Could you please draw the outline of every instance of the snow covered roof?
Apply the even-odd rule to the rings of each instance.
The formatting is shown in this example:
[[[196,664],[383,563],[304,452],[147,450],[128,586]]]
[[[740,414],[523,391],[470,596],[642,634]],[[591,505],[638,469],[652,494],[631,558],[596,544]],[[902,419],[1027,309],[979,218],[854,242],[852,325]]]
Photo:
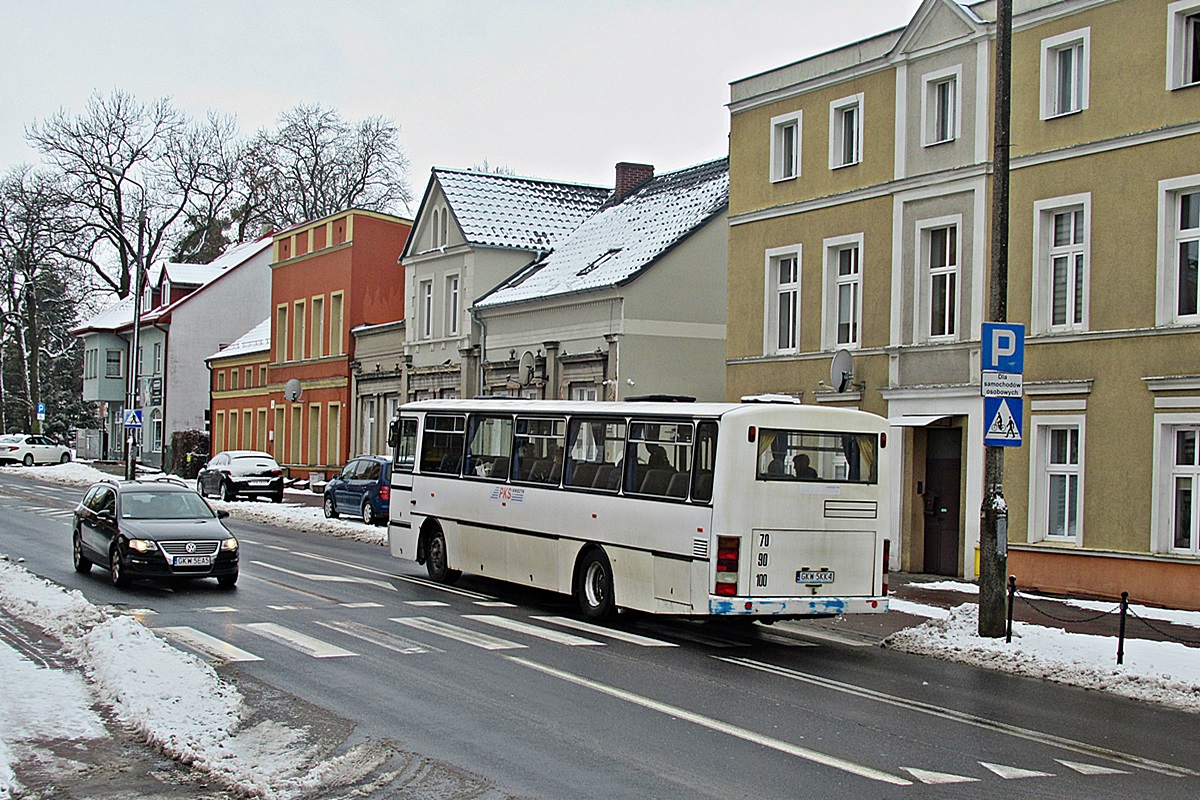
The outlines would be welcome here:
[[[168,280],[177,285],[189,285],[198,286],[206,284],[225,271],[250,259],[271,246],[272,238],[269,236],[232,246],[207,264],[198,264],[175,262],[169,262],[163,265]]]
[[[688,168],[656,176],[626,197],[603,208],[584,222],[553,251],[500,285],[474,305],[483,308],[616,285],[630,280],[679,242],[727,207],[729,192],[728,158],[721,158]]]
[[[611,194],[611,190],[604,187],[557,182],[465,170],[434,168],[433,175],[443,192],[468,243],[477,246],[503,247],[536,251],[547,251],[595,212]]]
[[[205,359],[207,361],[220,357],[221,358],[237,356],[269,351],[271,340],[271,321],[269,317],[231,343]]]
[[[90,332],[116,331],[132,323],[134,310],[134,299],[131,295],[121,300],[117,301],[93,317],[68,331],[73,335],[78,335]]]

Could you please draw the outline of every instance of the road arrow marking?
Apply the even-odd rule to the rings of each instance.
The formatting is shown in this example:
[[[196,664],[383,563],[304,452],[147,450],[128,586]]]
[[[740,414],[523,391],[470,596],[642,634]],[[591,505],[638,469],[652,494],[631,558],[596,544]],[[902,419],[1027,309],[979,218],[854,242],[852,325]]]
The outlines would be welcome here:
[[[1069,761],[1060,759],[1054,759],[1059,763],[1067,767],[1072,770],[1084,775],[1098,775],[1131,774],[1126,771],[1101,766]]]
[[[970,777],[906,767],[901,767],[901,769],[909,773],[915,778],[925,784],[949,784],[973,782],[979,782],[978,778]]]

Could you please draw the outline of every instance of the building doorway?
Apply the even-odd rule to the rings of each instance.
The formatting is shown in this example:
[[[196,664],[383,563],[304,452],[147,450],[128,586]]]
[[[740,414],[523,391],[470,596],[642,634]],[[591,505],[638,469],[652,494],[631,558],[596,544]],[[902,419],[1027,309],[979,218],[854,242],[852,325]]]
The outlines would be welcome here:
[[[962,429],[953,427],[927,427],[924,506],[924,569],[926,573],[958,577],[961,573],[961,556],[960,551],[961,525]]]

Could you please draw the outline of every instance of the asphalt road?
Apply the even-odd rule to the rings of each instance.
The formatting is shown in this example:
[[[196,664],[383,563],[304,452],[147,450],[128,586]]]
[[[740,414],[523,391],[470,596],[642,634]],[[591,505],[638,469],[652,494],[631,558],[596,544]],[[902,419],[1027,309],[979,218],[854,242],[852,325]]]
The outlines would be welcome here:
[[[220,590],[214,581],[115,590],[98,567],[87,577],[73,572],[70,556],[70,510],[81,493],[3,473],[0,477],[0,551],[24,560],[26,569],[84,593],[94,603],[126,610],[178,644],[220,664],[222,675],[312,720],[327,719],[345,741],[385,740],[404,753],[458,772],[442,794],[431,777],[418,794],[429,797],[628,798],[1174,798],[1200,796],[1196,717],[1143,703],[783,629],[625,615],[610,629],[583,624],[566,598],[465,576],[454,588],[432,585],[416,565],[392,560],[381,547],[229,520],[242,545],[242,577],[235,591]]]

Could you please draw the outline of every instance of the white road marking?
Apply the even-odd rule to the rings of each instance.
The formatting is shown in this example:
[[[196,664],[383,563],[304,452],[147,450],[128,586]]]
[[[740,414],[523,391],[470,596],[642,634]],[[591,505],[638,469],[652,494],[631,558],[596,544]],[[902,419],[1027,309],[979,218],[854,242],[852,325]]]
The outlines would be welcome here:
[[[171,626],[152,629],[223,661],[238,662],[261,661],[262,658],[196,629],[186,626]]]
[[[251,561],[255,565],[293,576],[303,578],[317,582],[348,583],[370,585],[393,591],[398,591],[393,585],[384,582],[360,577],[305,573],[288,569],[280,566],[258,561]]]
[[[695,632],[682,627],[675,627],[659,624],[650,624],[645,626],[657,633],[666,636],[683,639],[709,647],[720,648],[739,648],[750,647],[749,642],[737,641],[715,637]]]
[[[356,653],[328,643],[274,623],[266,622],[262,623],[247,623],[239,626],[285,646],[316,658],[327,658],[356,656]]]
[[[376,608],[381,608],[385,607],[381,603],[367,601],[369,602],[354,602],[340,603],[341,607],[353,609]]]
[[[978,778],[970,777],[906,767],[902,767],[903,770],[909,773],[915,778],[923,783],[936,785],[941,784],[949,784],[973,782],[979,782]]]
[[[602,636],[647,647],[679,647],[674,643],[668,642],[617,629],[608,628],[598,625],[560,616],[536,616],[532,618]]]
[[[514,604],[503,601],[478,601],[473,604],[481,607],[504,608],[515,608],[518,607]]]
[[[443,601],[405,601],[405,605],[417,607],[449,607],[450,604]]]
[[[863,641],[849,636],[830,631],[822,630],[812,630],[793,627],[788,630],[799,636],[855,647],[876,647],[875,643]]]
[[[425,617],[390,618],[395,622],[487,650],[524,649],[526,645],[516,643]]]
[[[1104,758],[1124,765],[1174,777],[1200,777],[1200,773],[1187,768],[1029,729],[959,711],[883,693],[870,689],[745,658],[713,655],[716,659],[867,699],[992,731],[1090,756]]]
[[[311,606],[286,604],[278,605],[274,605],[268,604],[268,608],[278,611],[303,610],[310,610]]]
[[[913,785],[910,780],[833,756],[825,754],[708,717],[674,706],[515,656],[506,656],[511,661],[579,686],[584,687],[651,710],[687,721],[700,726],[815,763],[873,780],[899,786]]]
[[[1054,774],[1033,770],[998,764],[980,761],[980,765],[1004,779],[1010,780],[1037,777],[1054,777]]]
[[[1074,771],[1084,775],[1098,775],[1131,774],[1126,771],[1101,766],[1082,763],[1059,759],[1055,759],[1057,763],[1067,767]]]
[[[572,646],[605,646],[601,642],[554,630],[544,628],[527,623],[495,615],[464,615],[465,618],[475,620],[498,627],[565,645]]]
[[[432,652],[445,652],[437,648],[427,645],[355,622],[345,621],[336,621],[330,622],[318,621],[317,624],[393,651],[402,654],[420,654]]]
[[[778,645],[792,647],[817,647],[818,645],[812,642],[801,641],[794,638],[771,632],[759,630],[754,634],[759,640],[770,642]]]
[[[203,613],[233,613],[237,611],[236,608],[229,606],[211,606],[197,609],[198,612]]]

